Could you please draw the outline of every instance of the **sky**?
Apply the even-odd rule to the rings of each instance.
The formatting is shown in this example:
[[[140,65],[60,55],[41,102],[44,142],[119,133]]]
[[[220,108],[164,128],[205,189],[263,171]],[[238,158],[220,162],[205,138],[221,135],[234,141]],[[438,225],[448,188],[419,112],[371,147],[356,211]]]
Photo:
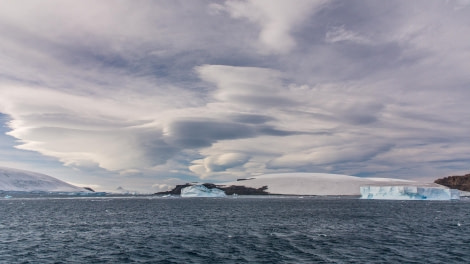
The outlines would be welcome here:
[[[310,172],[407,179],[433,179],[470,172],[470,154],[470,1],[458,0],[375,1],[361,0],[339,1],[318,0],[186,1],[81,0],[30,0],[16,1],[0,0],[0,166],[31,170],[47,174],[71,183],[109,191],[118,187],[145,192],[157,192],[183,182],[223,182],[267,173]]]

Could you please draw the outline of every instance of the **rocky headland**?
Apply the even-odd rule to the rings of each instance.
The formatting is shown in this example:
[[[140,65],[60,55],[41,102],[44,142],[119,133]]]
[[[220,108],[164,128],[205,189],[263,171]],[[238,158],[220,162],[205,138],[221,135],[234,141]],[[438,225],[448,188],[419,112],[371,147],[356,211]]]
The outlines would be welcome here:
[[[264,186],[259,188],[255,188],[243,186],[231,185],[232,186],[217,185],[210,183],[205,183],[201,185],[203,185],[209,189],[216,188],[217,188],[224,191],[226,195],[231,195],[235,194],[240,195],[267,195],[271,193],[266,192],[266,191],[268,187]],[[181,189],[194,185],[195,184],[188,183],[181,185],[176,185],[176,187],[169,191],[155,193],[155,195],[180,195],[181,193]]]
[[[470,192],[470,174],[465,174],[467,175],[459,176],[450,176],[435,180],[435,183],[448,187],[452,189],[457,189],[463,191]]]

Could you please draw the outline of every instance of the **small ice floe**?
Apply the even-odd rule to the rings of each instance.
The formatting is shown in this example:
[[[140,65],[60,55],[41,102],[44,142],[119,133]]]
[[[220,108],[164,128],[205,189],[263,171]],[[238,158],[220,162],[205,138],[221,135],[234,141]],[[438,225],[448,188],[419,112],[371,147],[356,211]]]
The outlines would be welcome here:
[[[457,222],[457,226],[459,226],[460,228],[461,224],[460,222],[459,222]]]
[[[320,234],[317,236],[322,237],[327,237],[327,235],[325,234]]]
[[[13,197],[9,195],[5,195],[4,197],[5,199],[9,199]]]

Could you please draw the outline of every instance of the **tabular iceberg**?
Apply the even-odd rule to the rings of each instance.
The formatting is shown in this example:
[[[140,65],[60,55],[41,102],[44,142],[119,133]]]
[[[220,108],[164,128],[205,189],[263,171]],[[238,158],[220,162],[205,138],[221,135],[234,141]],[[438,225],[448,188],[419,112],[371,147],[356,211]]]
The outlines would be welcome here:
[[[401,186],[360,186],[361,199],[376,199],[399,200],[456,200],[460,199],[460,191],[453,189],[449,189],[434,187]]]
[[[192,186],[186,187],[182,189],[181,190],[181,197],[226,197],[226,196],[225,192],[219,189],[215,188],[210,189],[206,187],[203,185],[194,185]]]

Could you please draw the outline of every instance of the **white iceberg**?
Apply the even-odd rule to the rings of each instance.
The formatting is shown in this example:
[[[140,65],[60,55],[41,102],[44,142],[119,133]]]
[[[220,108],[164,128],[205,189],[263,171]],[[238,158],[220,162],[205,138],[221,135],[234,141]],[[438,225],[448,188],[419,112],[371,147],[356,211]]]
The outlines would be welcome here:
[[[360,195],[360,187],[371,185],[383,185],[398,186],[423,185],[426,183],[421,183],[414,181],[400,179],[386,178],[369,178],[344,175],[320,173],[278,173],[276,174],[268,174],[253,176],[247,179],[236,181],[221,183],[218,185],[231,186],[243,186],[253,188],[260,188],[267,185],[267,191],[271,194],[296,195]],[[437,184],[426,184],[437,187]]]
[[[226,197],[226,195],[224,191],[216,188],[209,189],[203,185],[194,185],[192,186],[186,187],[182,189],[181,190],[181,197]]]
[[[459,190],[434,187],[403,186],[360,186],[361,199],[374,199],[397,200],[456,200],[460,199],[460,194]]]

